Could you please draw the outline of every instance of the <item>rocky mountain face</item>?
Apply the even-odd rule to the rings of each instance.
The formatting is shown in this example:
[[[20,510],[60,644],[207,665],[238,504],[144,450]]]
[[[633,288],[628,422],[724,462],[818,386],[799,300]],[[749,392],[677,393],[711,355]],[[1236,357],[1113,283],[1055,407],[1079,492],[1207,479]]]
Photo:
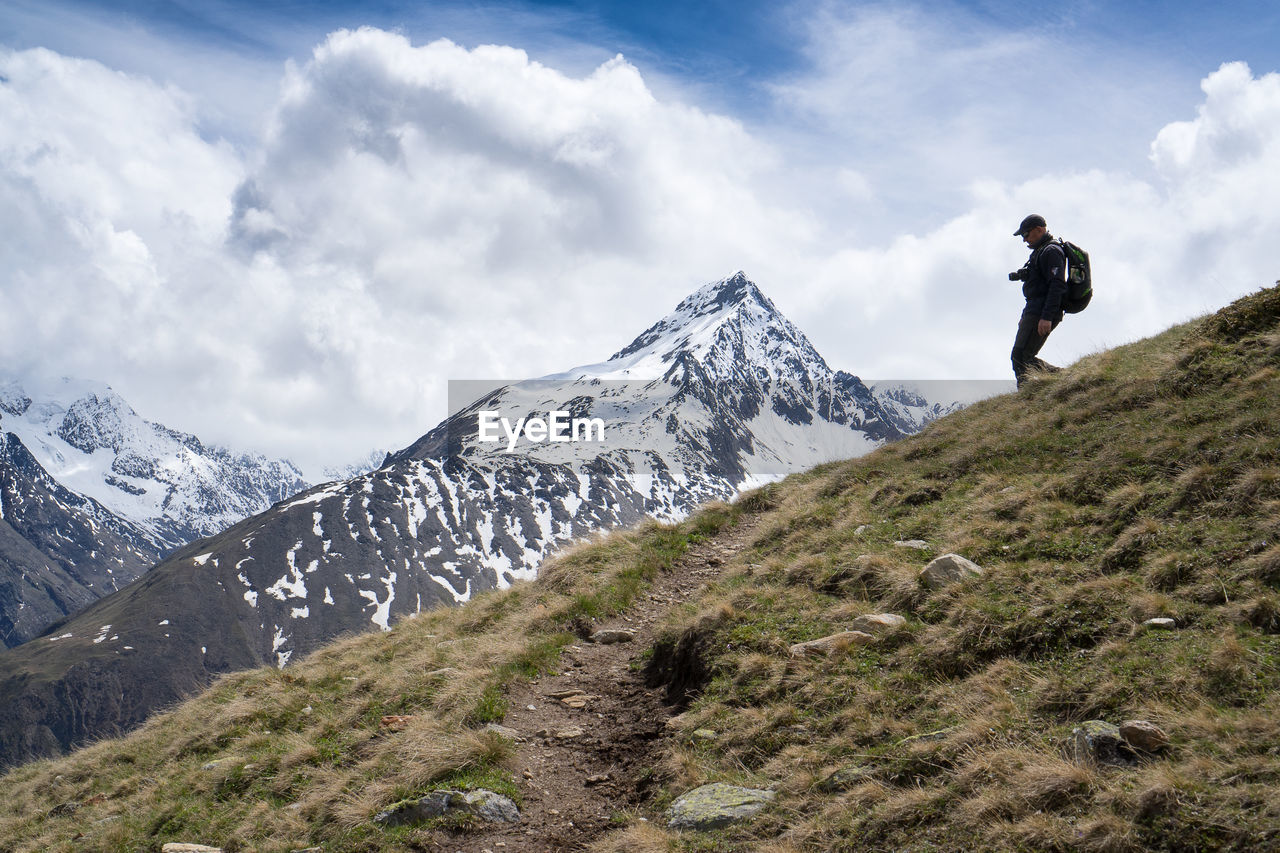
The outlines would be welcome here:
[[[742,273],[702,288],[607,361],[537,380],[490,389],[373,472],[310,490],[174,554],[140,582],[98,603],[47,636],[0,656],[0,763],[12,763],[134,725],[147,714],[222,671],[266,663],[281,666],[341,633],[379,628],[428,608],[467,601],[475,593],[533,577],[548,552],[578,537],[648,518],[678,519],[700,504],[829,460],[859,455],[903,435],[905,402],[878,398],[855,376],[831,369],[803,336]]]
[[[309,486],[290,463],[204,445],[198,438],[145,420],[105,384],[64,379],[52,386],[28,391],[14,380],[0,382],[0,641],[8,648],[31,639],[57,621],[128,584],[178,546],[219,531]]]
[[[0,641],[7,647],[15,646],[43,632],[48,626],[137,578],[170,549],[150,531],[117,516],[94,500],[66,489],[49,475],[14,434],[0,432]]]

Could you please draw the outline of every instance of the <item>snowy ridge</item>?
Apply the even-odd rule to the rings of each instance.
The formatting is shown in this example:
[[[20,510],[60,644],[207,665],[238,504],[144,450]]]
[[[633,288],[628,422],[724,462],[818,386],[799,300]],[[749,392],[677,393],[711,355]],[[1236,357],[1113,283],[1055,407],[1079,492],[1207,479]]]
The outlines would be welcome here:
[[[142,527],[170,548],[214,533],[310,485],[291,463],[205,445],[197,438],[145,420],[106,384],[65,378],[46,387],[27,389],[12,379],[0,384],[0,409],[4,414],[3,429],[16,435],[49,474],[67,489],[92,499],[120,517]]]
[[[0,515],[8,526],[0,529],[0,641],[10,647],[29,640],[56,621],[131,583],[174,549],[196,538],[211,535],[308,486],[290,463],[205,446],[198,438],[144,420],[105,383],[65,379],[36,386],[0,379]]]
[[[917,432],[932,421],[963,408],[961,403],[953,401],[945,403],[928,401],[919,391],[899,382],[884,387],[872,386],[873,392],[891,418],[904,432],[911,433]]]

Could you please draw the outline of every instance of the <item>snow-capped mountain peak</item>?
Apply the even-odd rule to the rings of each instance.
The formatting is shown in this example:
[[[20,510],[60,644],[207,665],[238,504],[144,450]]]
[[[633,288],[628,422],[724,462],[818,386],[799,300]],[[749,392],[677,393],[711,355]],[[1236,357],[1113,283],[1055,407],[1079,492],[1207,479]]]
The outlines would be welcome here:
[[[764,337],[782,337],[811,348],[801,332],[786,319],[752,281],[741,271],[732,276],[702,287],[680,303],[672,312],[639,336],[630,344],[610,359],[610,363],[627,361],[638,356],[661,354],[668,360],[685,351],[700,360],[728,333],[747,340]]]
[[[752,365],[758,379],[775,379],[790,373],[816,371],[825,376],[832,372],[804,335],[741,270],[731,276],[703,286],[681,302],[675,309],[606,361],[577,367],[544,377],[540,381],[587,380],[647,380],[671,377],[673,368],[696,369],[713,381],[732,382],[740,378],[745,365]]]
[[[668,315],[641,334],[630,344],[610,358],[610,362],[622,361],[636,355],[662,352],[670,354],[703,345],[714,336],[715,331],[725,323],[750,317],[756,324],[769,325],[773,320],[785,322],[772,303],[740,270],[732,276],[703,286],[684,300]]]

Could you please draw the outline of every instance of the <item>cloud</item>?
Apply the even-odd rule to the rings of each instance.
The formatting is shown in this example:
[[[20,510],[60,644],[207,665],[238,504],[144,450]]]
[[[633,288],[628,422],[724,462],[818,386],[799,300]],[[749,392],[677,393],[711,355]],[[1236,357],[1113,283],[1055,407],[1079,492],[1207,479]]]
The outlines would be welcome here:
[[[982,180],[971,183],[965,211],[926,233],[901,235],[884,246],[835,251],[815,276],[814,292],[837,295],[825,314],[855,318],[843,325],[824,320],[816,308],[810,334],[823,343],[851,335],[876,341],[876,329],[887,323],[897,329],[897,347],[867,347],[866,358],[847,359],[872,375],[991,376],[1011,341],[1021,298],[1003,276],[1026,256],[1019,242],[1008,235],[1026,212],[1046,214],[1052,231],[1089,249],[1096,282],[1094,303],[1085,314],[1069,319],[1050,342],[1045,357],[1068,361],[1093,350],[1159,331],[1273,281],[1277,272],[1268,248],[1280,222],[1280,74],[1255,77],[1244,63],[1227,63],[1203,80],[1204,99],[1194,120],[1166,124],[1149,146],[1153,171],[1097,170],[1078,172],[1051,170],[1031,180]]]
[[[68,59],[43,49],[17,53],[0,51],[0,71],[7,80],[0,87],[0,169],[0,250],[5,268],[4,354],[9,363],[64,359],[73,363],[141,362],[168,356],[167,347],[152,347],[158,335],[151,329],[173,319],[175,293],[167,285],[220,242],[230,208],[229,193],[241,178],[240,165],[228,146],[206,141],[196,132],[193,106],[181,93],[112,71],[94,62]]]
[[[968,188],[978,180],[1025,181],[1046,173],[1140,169],[1151,132],[1182,106],[1169,65],[1139,53],[1138,45],[1113,46],[1049,7],[996,14],[976,12],[970,4],[847,4],[818,2],[803,23],[805,65],[768,86],[777,110],[777,124],[790,130],[789,139],[825,149],[817,157],[840,158],[866,176],[872,195],[854,199],[862,215],[850,218],[862,238],[886,241],[906,230],[937,226],[968,202]]]
[[[212,419],[214,431],[248,433],[277,449],[313,456],[338,443],[358,452],[373,431],[407,444],[442,414],[446,379],[469,376],[520,377],[598,360],[619,347],[696,285],[770,254],[769,245],[809,227],[802,214],[764,204],[754,190],[777,156],[731,119],[655,98],[633,65],[618,57],[573,79],[509,47],[464,48],[443,40],[417,47],[401,35],[366,29],[331,34],[306,64],[288,68],[267,137],[247,156],[197,135],[198,119],[180,92],[43,50],[5,55],[8,106],[28,116],[0,148],[7,188],[48,217],[35,231],[46,240],[56,220],[82,257],[59,262],[51,244],[20,262],[30,273],[6,348],[11,358],[26,352],[70,370],[131,375],[162,409],[153,415],[192,429]],[[80,116],[74,129],[31,105],[48,96],[63,103],[56,116]],[[32,168],[32,150],[56,151],[47,168]],[[86,316],[83,294],[104,303]]]
[[[1275,278],[1265,246],[1278,225],[1278,79],[1232,63],[1205,77],[1199,113],[1191,91],[1141,138],[1124,129],[1109,165],[1084,170],[1050,157],[1032,168],[1000,159],[1043,140],[1022,124],[1007,142],[1001,132],[1027,103],[1000,68],[1023,61],[1040,44],[981,30],[968,41],[905,25],[925,20],[880,12],[822,27],[812,72],[781,82],[788,132],[747,124],[653,92],[636,66],[619,57],[574,77],[504,46],[415,45],[402,35],[371,29],[335,32],[283,74],[265,135],[242,147],[208,136],[202,101],[160,82],[41,50],[0,53],[0,256],[6,310],[0,314],[0,356],[13,367],[79,374],[110,382],[147,416],[210,438],[318,463],[406,445],[444,415],[446,379],[537,376],[613,353],[699,284],[744,268],[812,339],[831,364],[871,378],[1003,378],[1021,297],[1005,277],[1026,255],[1009,231],[1032,209],[1092,253],[1099,287],[1094,306],[1057,332],[1044,355],[1063,360],[1164,327]],[[1083,125],[1081,149],[1100,148],[1111,138],[1104,122]],[[991,86],[986,98],[954,99],[957,86]],[[937,120],[954,135],[914,138]],[[923,78],[903,75],[930,62]]]

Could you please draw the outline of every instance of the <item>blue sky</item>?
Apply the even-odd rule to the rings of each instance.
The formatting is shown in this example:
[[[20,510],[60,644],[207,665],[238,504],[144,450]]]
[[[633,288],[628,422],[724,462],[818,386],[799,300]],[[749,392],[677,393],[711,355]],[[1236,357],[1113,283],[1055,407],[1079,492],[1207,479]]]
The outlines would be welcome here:
[[[15,373],[62,372],[110,382],[148,416],[219,440],[317,459],[407,445],[443,415],[446,379],[540,375],[605,358],[699,285],[744,269],[835,365],[870,378],[1002,379],[1020,301],[1003,280],[1026,254],[1009,232],[1031,210],[1092,252],[1101,287],[1091,310],[1054,333],[1044,356],[1061,362],[1159,330],[1272,281],[1278,274],[1264,250],[1280,222],[1280,4],[1246,3],[854,3],[819,0],[771,3],[181,2],[7,0],[0,10],[0,280],[8,309],[0,319],[0,355]]]
[[[514,3],[455,2],[245,2],[241,0],[188,0],[184,2],[72,0],[11,0],[7,12],[0,12],[0,30],[10,46],[85,47],[81,32],[57,30],[62,13],[116,28],[123,34],[141,28],[163,38],[200,43],[255,58],[272,60],[303,53],[330,30],[368,25],[403,31],[416,41],[446,37],[465,43],[520,43],[536,53],[541,46],[555,52],[570,44],[593,47],[600,56],[623,51],[646,70],[697,78],[723,90],[755,85],[804,66],[803,33],[805,15],[819,4],[708,0],[704,2],[536,2]],[[1277,65],[1280,6],[1268,0],[1207,4],[1191,2],[1068,2],[1029,4],[1007,0],[983,2],[921,4],[932,13],[1012,30],[1040,29],[1058,32],[1081,45],[1140,55],[1152,63],[1180,67],[1193,76],[1229,57],[1263,69]],[[847,3],[846,7],[884,5]]]

